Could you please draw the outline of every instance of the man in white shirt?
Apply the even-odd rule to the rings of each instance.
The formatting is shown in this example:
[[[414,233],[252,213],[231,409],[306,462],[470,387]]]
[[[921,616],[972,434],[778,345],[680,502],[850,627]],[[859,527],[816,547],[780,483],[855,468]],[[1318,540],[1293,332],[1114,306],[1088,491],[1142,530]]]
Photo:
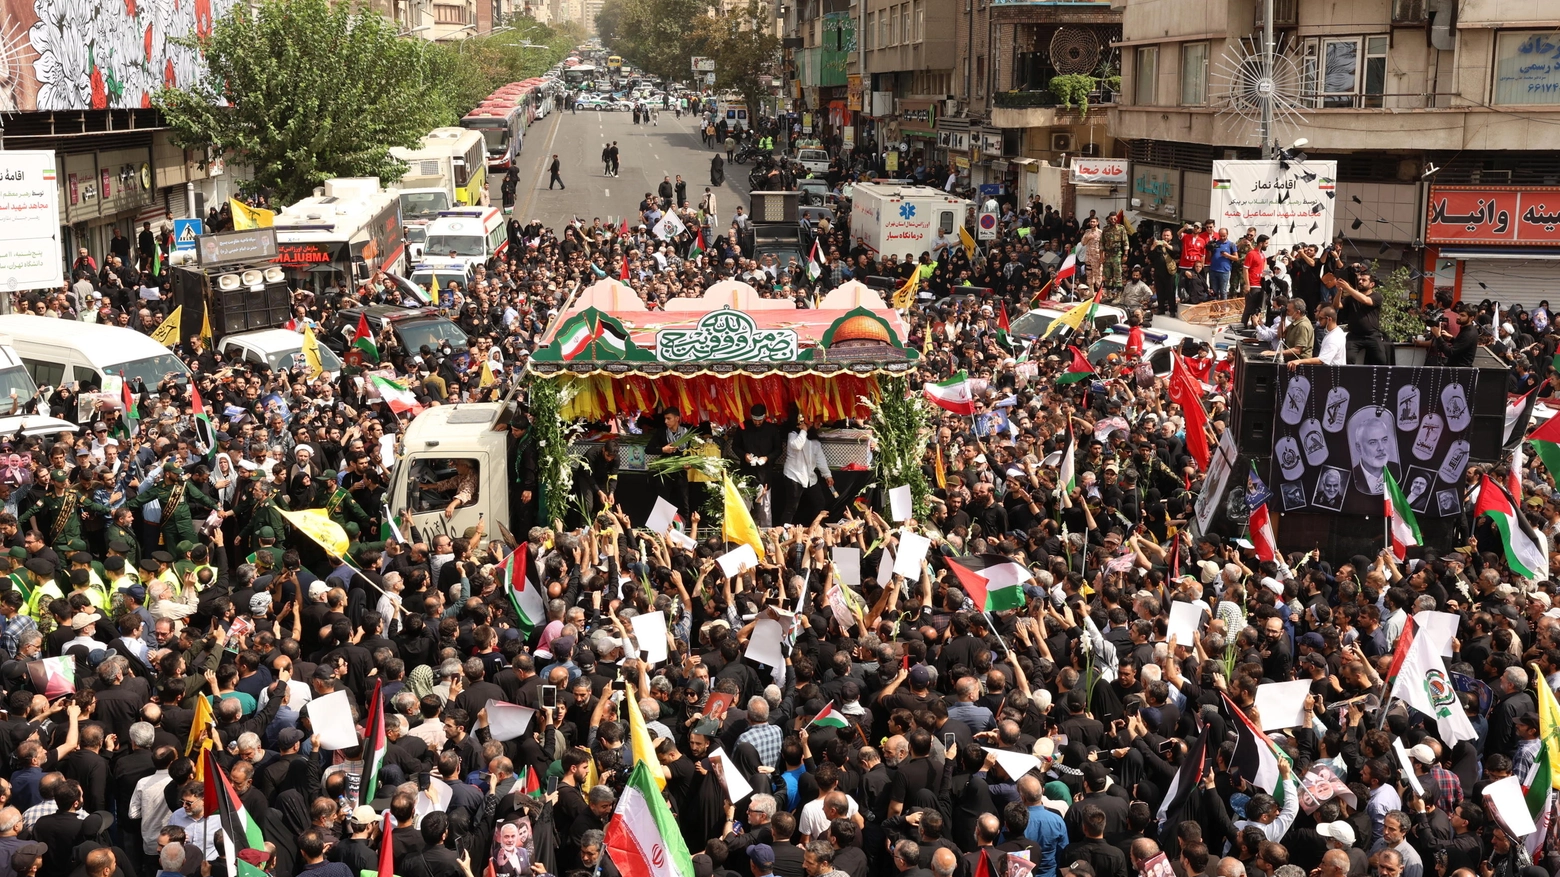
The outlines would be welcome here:
[[[153,761],[156,772],[138,781],[130,800],[129,819],[140,820],[142,850],[148,855],[156,855],[158,835],[168,821],[171,814],[167,805],[165,791],[171,780],[168,769],[179,753],[173,747],[163,747],[153,751]],[[144,724],[149,732],[152,726],[146,723],[137,723],[130,728],[132,742],[136,742],[139,727]]]
[[[1315,328],[1319,336],[1316,356],[1291,361],[1287,364],[1292,371],[1299,365],[1343,365],[1347,363],[1346,350],[1346,332],[1339,326],[1336,310],[1329,306],[1322,306],[1316,314]]]
[[[221,830],[220,819],[216,814],[208,815],[204,814],[204,790],[198,782],[186,783],[181,793],[181,799],[184,805],[169,816],[166,824],[185,828],[186,842],[200,849],[208,862],[217,859],[215,841]]]
[[[832,475],[820,442],[809,435],[807,418],[799,415],[796,428],[787,438],[787,453],[783,471],[788,483],[788,489],[782,512],[775,520],[779,523],[791,523],[804,494],[813,493],[820,479],[833,488]]]

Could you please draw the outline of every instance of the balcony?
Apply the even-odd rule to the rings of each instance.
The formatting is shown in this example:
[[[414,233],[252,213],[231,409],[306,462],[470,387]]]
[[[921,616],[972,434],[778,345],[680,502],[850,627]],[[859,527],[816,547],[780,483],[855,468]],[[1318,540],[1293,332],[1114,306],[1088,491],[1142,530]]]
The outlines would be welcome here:
[[[1110,0],[992,0],[992,19],[999,24],[1120,24],[1122,13],[1120,9],[1113,9]]]
[[[995,92],[993,96],[992,126],[1002,128],[1044,128],[1074,125],[1084,122],[1088,116],[1077,106],[1067,107],[1049,90]],[[1115,94],[1096,91],[1089,95],[1088,115],[1101,114],[1101,120],[1113,104]]]

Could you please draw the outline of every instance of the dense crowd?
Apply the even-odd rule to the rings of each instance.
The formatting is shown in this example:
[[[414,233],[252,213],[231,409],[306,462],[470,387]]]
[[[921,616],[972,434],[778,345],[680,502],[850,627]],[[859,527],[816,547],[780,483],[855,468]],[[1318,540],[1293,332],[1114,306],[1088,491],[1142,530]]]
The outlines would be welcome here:
[[[559,230],[515,218],[507,258],[444,290],[440,304],[471,338],[470,350],[399,350],[391,332],[376,338],[380,357],[426,406],[500,397],[523,380],[523,367],[568,296],[603,277],[622,277],[652,308],[733,277],[803,307],[846,280],[921,275],[908,344],[925,352],[920,381],[965,371],[974,383],[974,414],[934,413],[922,464],[934,489],[927,517],[890,526],[883,496],[825,496],[772,510],[760,566],[728,579],[714,560],[729,548],[691,516],[688,542],[637,529],[616,509],[606,460],[580,473],[606,495],[597,515],[537,521],[538,456],[524,412],[512,422],[512,488],[520,500],[506,527],[422,540],[385,526],[388,462],[379,449],[408,424],[350,368],[336,379],[230,361],[197,339],[179,349],[218,428],[204,446],[187,386],[132,386],[135,419],[63,387],[24,405],[81,424],[78,433],[10,440],[0,477],[0,679],[8,710],[0,724],[0,876],[231,874],[238,864],[203,793],[201,701],[214,712],[214,757],[265,840],[243,863],[279,877],[344,877],[375,868],[386,843],[401,877],[617,875],[603,839],[632,762],[625,698],[638,702],[696,877],[1022,877],[1366,877],[1534,877],[1560,868],[1547,828],[1523,842],[1483,801],[1484,787],[1542,763],[1538,694],[1560,674],[1556,584],[1513,575],[1491,524],[1464,518],[1465,544],[1418,548],[1412,558],[1302,554],[1261,561],[1238,540],[1186,530],[1204,476],[1188,449],[1185,411],[1131,349],[1086,381],[1058,383],[1071,366],[1065,339],[1006,339],[999,326],[1037,298],[1083,299],[1102,283],[1136,326],[1207,295],[1263,293],[1248,316],[1295,357],[1340,362],[1337,306],[1347,308],[1347,355],[1374,362],[1371,275],[1331,247],[1251,260],[1218,229],[1134,230],[1004,198],[1000,237],[973,256],[953,239],[926,253],[871,253],[842,219],[815,225],[822,272],[742,255],[743,209],[673,183],[671,194],[646,193],[635,222],[584,218]],[[1478,737],[1450,744],[1437,721],[1388,696],[1393,656],[1415,612],[1461,616],[1445,660]],[[1514,364],[1518,390],[1535,385],[1555,346],[1549,310],[1501,313],[1459,307],[1429,342],[1451,361],[1473,337]],[[121,298],[129,261],[79,272],[69,290],[18,295],[19,309],[153,329],[157,302]],[[769,475],[808,490],[827,477],[792,412],[760,412],[720,437],[738,465],[761,446],[778,450]],[[373,797],[366,796],[363,746],[327,750],[305,704],[343,691],[360,728],[376,689],[383,698],[388,750]],[[1249,730],[1259,684],[1308,680],[1302,725],[1272,733],[1277,771],[1253,773]],[[395,283],[297,295],[297,321],[341,346],[340,308],[401,299]],[[951,558],[1001,557],[1026,570],[1021,606],[985,612]],[[1228,424],[1228,377],[1206,349],[1185,351],[1206,384],[1206,429],[1215,444]],[[525,625],[504,591],[513,538],[545,598],[545,617]],[[324,555],[279,513],[322,508],[351,538],[347,556]],[[1534,527],[1553,538],[1560,530],[1551,479],[1537,463],[1523,473]],[[745,656],[758,621],[795,615],[779,670]],[[871,575],[911,532],[933,541],[919,575]],[[649,665],[630,619],[659,610],[669,622],[669,660]],[[491,700],[537,710],[522,734],[494,739]],[[66,655],[74,692],[49,698],[34,661]],[[1168,641],[1174,605],[1201,610],[1191,642]],[[1079,242],[1087,269],[1057,289],[1056,269]],[[1076,482],[1059,485],[1057,456],[1076,435]],[[652,232],[670,209],[688,230],[663,241]],[[831,600],[832,581],[860,575],[849,599]],[[860,551],[860,570],[838,569],[836,547]],[[1322,767],[1339,781],[1325,796],[1311,780]],[[629,434],[645,422],[599,424]]]

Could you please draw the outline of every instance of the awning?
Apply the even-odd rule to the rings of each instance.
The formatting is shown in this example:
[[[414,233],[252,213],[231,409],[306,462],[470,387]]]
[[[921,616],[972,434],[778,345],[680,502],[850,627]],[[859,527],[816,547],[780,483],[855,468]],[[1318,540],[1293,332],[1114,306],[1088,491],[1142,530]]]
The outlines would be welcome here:
[[[1560,249],[1552,249],[1493,247],[1443,247],[1439,249],[1438,258],[1454,259],[1509,260],[1545,260],[1560,261]]]

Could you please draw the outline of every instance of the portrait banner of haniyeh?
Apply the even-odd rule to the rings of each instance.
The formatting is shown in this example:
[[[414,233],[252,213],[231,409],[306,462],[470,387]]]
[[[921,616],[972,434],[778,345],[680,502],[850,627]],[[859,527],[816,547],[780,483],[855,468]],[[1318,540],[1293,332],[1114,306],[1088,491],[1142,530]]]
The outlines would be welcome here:
[[[1472,403],[1479,391],[1477,369],[1346,366],[1312,366],[1280,371],[1277,416],[1268,482],[1282,511],[1374,515],[1382,513],[1384,477],[1389,471],[1415,513],[1439,518],[1460,512],[1456,496],[1470,457],[1469,431],[1473,424]]]

